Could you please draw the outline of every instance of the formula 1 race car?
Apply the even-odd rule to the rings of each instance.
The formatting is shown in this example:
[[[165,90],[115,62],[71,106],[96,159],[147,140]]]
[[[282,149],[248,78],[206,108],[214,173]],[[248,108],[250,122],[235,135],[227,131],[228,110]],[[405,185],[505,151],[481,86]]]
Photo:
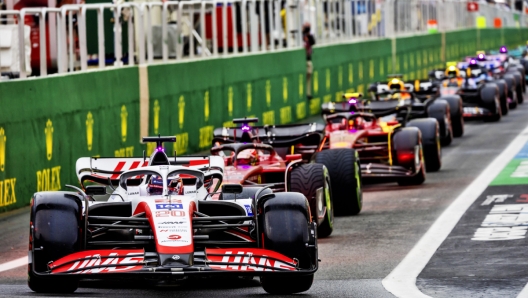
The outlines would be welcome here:
[[[326,181],[329,176],[328,187],[324,187],[325,196],[331,196],[332,209],[319,203],[327,201],[318,199],[310,202],[312,207],[315,202],[318,207],[314,208],[316,213],[323,211],[321,207],[331,211],[332,219],[334,211],[337,215],[354,215],[360,213],[362,206],[362,189],[360,167],[356,152],[352,149],[322,150],[326,142],[324,125],[316,123],[288,125],[247,126],[248,121],[257,121],[257,118],[245,119],[235,119],[234,123],[244,123],[242,127],[232,128],[217,128],[214,132],[213,145],[227,144],[244,142],[248,144],[265,144],[274,150],[276,158],[280,157],[290,162],[286,168],[280,167],[273,169],[269,167],[260,168],[256,173],[268,183],[289,181],[286,189],[293,190],[303,193],[310,200],[313,196],[313,189],[320,187],[321,183],[316,181],[321,179],[319,173],[323,172]],[[319,232],[326,232],[325,223],[319,225]],[[284,173],[281,178],[277,173]]]
[[[386,92],[392,90],[401,91],[405,91],[412,94],[414,99],[411,107],[410,119],[425,118],[431,117],[436,119],[439,123],[441,143],[444,147],[450,145],[454,137],[459,137],[463,135],[464,127],[462,100],[459,96],[453,95],[440,96],[440,85],[429,80],[415,80],[414,84],[406,83],[401,80],[402,75],[389,75],[389,82],[378,82],[371,85],[368,90],[374,94]]]
[[[454,63],[450,62],[445,70],[437,69],[430,72],[430,76],[433,81],[441,84],[440,91],[441,95],[456,95],[460,96],[463,102],[463,116],[466,118],[483,118],[487,121],[499,121],[503,114],[502,109],[507,113],[508,104],[506,93],[509,85],[505,81],[497,80],[489,76],[486,69],[479,65],[475,59],[468,63],[464,62]],[[516,103],[512,106],[516,107]]]
[[[233,119],[234,124],[241,124],[241,128],[219,128],[214,131],[213,146],[211,150],[212,155],[221,156],[225,162],[224,181],[228,183],[237,183],[252,187],[261,187],[266,186],[277,192],[292,191],[304,194],[309,202],[313,219],[317,224],[318,238],[328,237],[333,231],[334,209],[331,181],[328,169],[322,164],[304,162],[301,154],[296,154],[283,151],[279,154],[273,146],[259,142],[260,138],[266,135],[259,135],[259,127],[249,127],[250,123],[258,122],[257,118]],[[315,136],[304,136],[304,142],[308,141]]]
[[[143,138],[143,142],[157,142],[157,147],[150,158],[81,158],[77,161],[76,170],[82,189],[70,185],[75,191],[36,192],[31,202],[28,277],[28,286],[35,292],[74,292],[80,279],[100,279],[123,278],[143,280],[168,280],[207,276],[259,276],[264,290],[273,294],[286,294],[307,291],[311,286],[318,266],[316,223],[311,220],[309,203],[301,193],[275,193],[268,187],[243,187],[239,184],[223,184],[224,160],[217,156],[168,158],[164,151],[163,142],[175,142],[175,137]],[[103,196],[107,201],[94,200]]]
[[[440,170],[441,166],[441,152],[438,120],[431,118],[410,119],[413,103],[415,99],[413,94],[405,91],[394,90],[376,94],[370,99],[363,99],[361,94],[355,93],[347,93],[343,95],[348,101],[339,103],[326,103],[322,105],[322,111],[327,123],[326,129],[330,148],[353,148],[358,152],[361,165],[362,177],[382,180],[395,179],[401,185],[419,185],[425,181],[425,170],[432,172]]]

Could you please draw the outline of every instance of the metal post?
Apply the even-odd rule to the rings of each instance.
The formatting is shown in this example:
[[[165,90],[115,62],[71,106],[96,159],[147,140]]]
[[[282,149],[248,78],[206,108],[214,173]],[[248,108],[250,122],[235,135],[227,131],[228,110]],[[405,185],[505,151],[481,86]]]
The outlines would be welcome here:
[[[234,54],[238,53],[238,43],[237,26],[237,22],[236,18],[237,14],[236,2],[232,2],[231,7],[231,13],[232,32],[233,52]]]
[[[87,10],[86,6],[82,6],[80,12],[80,16],[78,20],[79,36],[80,59],[81,65],[81,70],[84,71],[88,69],[87,66],[87,50],[86,29],[86,10]]]
[[[242,0],[241,3],[241,18],[242,38],[242,52],[247,54],[248,50],[248,44],[247,31],[248,33],[247,24],[247,2],[246,0]]]
[[[68,12],[68,43],[69,49],[68,53],[69,63],[69,72],[73,72],[74,70],[74,50],[73,46],[74,42],[73,35],[73,25],[72,12],[70,9]]]
[[[104,16],[104,9],[101,5],[101,7],[99,7],[97,11],[98,15],[98,62],[99,68],[105,68],[106,63],[105,46],[104,25],[103,14]]]
[[[161,33],[162,55],[162,59],[165,63],[168,59],[168,37],[167,30],[168,32],[167,25],[167,9],[169,4],[168,2],[164,2],[162,8]],[[180,31],[182,24],[180,17],[180,13],[178,13],[177,28],[177,32]],[[176,35],[179,37],[179,34]]]
[[[17,15],[19,16],[18,23],[18,35],[19,57],[19,78],[25,78],[27,77],[26,73],[25,54],[25,30],[24,19],[25,15],[24,11],[22,11]]]
[[[228,47],[227,28],[227,0],[223,0],[222,5],[222,32],[223,50],[223,54],[224,56],[228,54]]]

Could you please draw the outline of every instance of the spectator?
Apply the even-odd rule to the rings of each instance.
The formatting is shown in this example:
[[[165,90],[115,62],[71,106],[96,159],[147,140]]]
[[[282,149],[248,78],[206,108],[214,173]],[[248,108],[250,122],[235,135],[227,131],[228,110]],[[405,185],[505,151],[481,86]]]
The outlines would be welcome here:
[[[306,22],[303,26],[303,37],[304,45],[306,52],[307,67],[306,80],[306,96],[309,101],[312,97],[312,91],[311,93],[312,85],[312,81],[313,65],[311,60],[312,52],[312,47],[315,43],[315,39],[311,33],[310,24]]]

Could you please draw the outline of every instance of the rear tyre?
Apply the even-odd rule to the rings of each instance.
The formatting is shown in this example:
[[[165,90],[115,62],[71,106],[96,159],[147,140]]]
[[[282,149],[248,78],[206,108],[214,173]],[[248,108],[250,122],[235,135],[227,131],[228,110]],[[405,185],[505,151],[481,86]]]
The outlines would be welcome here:
[[[515,90],[515,85],[516,81],[515,77],[511,74],[505,74],[503,78],[507,85],[507,90],[506,90],[509,102],[508,103],[509,109],[516,109],[518,104],[517,97]]]
[[[420,132],[418,128],[414,127],[407,127],[400,130],[395,133],[392,140],[394,148],[395,157],[394,159],[397,164],[412,171],[415,175],[408,177],[397,179],[398,184],[403,186],[406,185],[422,185],[426,178],[425,171],[425,165],[424,163]]]
[[[488,122],[495,122],[500,120],[502,116],[499,99],[499,91],[497,85],[493,83],[488,83],[480,90],[480,94],[482,105],[492,113],[491,117],[490,115],[483,119]]]
[[[407,125],[407,127],[416,127],[421,131],[423,153],[425,164],[425,168],[427,172],[434,172],[440,170],[441,166],[441,149],[439,133],[439,129],[438,122],[433,118],[426,118],[424,119],[417,119],[410,121]]]
[[[453,139],[453,136],[451,122],[451,116],[450,107],[449,103],[445,100],[441,99],[436,99],[428,108],[428,116],[434,118],[438,121],[440,134],[441,144],[442,146],[446,146],[450,145]]]
[[[62,192],[47,192],[43,193],[37,193],[34,195],[30,218],[31,223],[30,230],[30,247],[39,248],[41,247],[45,249],[35,251],[32,259],[33,263],[28,264],[28,285],[31,290],[40,293],[73,293],[78,287],[78,280],[74,279],[56,279],[44,278],[37,276],[31,267],[34,267],[36,272],[44,274],[47,270],[47,264],[51,261],[55,261],[79,250],[81,244],[80,227],[81,210],[82,210],[80,198],[74,193]]]
[[[498,80],[494,82],[497,86],[499,90],[499,98],[500,102],[501,112],[503,116],[508,114],[509,110],[508,98],[507,87],[507,83],[503,80]]]
[[[315,252],[317,245],[315,238],[309,236],[313,232],[310,228],[309,207],[307,199],[302,194],[298,193],[289,192],[287,193],[275,193],[273,198],[266,200],[262,205],[263,214],[261,218],[264,248],[275,251],[293,259],[298,259],[300,269],[312,269],[316,261]],[[260,281],[262,286],[265,291],[271,294],[292,294],[307,291],[311,286],[313,282],[313,274],[302,276],[261,276]],[[311,248],[306,244],[313,244]]]
[[[309,164],[302,164],[294,168],[291,173],[289,183],[290,187],[289,191],[303,193],[309,201],[313,221],[318,223],[318,238],[324,238],[329,236],[333,232],[334,212],[332,204],[330,177],[327,168],[322,164],[313,163]]]
[[[522,104],[524,100],[523,96],[524,92],[523,87],[523,83],[522,76],[519,71],[514,70],[514,71],[509,72],[515,77],[516,83],[515,89],[517,97],[517,100],[519,104]]]
[[[452,96],[444,96],[440,99],[446,100],[449,104],[450,110],[451,122],[453,137],[461,137],[464,133],[464,128],[463,107],[463,103],[461,98],[457,94]]]
[[[315,156],[315,162],[325,165],[328,170],[332,184],[332,191],[331,195],[333,200],[335,213],[337,215],[355,215],[361,212],[362,206],[362,195],[361,170],[358,156],[354,149],[332,149],[319,152]]]

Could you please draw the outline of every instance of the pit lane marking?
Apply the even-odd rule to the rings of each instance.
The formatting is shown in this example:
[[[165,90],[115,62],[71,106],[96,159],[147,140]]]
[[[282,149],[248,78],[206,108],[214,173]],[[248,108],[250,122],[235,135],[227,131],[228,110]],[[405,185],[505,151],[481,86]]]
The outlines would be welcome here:
[[[6,271],[9,270],[29,264],[28,263],[28,258],[29,257],[25,256],[18,259],[13,260],[2,264],[0,264],[0,272]]]
[[[503,169],[522,148],[528,141],[528,125],[508,146],[505,150],[490,163],[485,169],[455,200],[441,215],[424,235],[406,256],[398,265],[382,282],[385,289],[397,297],[413,298],[418,297],[422,298],[431,296],[426,295],[420,291],[416,285],[416,279],[434,254],[450,233],[467,210],[491,183],[498,174],[497,169]],[[528,297],[528,284],[518,297]],[[521,296],[524,292],[526,296]]]

